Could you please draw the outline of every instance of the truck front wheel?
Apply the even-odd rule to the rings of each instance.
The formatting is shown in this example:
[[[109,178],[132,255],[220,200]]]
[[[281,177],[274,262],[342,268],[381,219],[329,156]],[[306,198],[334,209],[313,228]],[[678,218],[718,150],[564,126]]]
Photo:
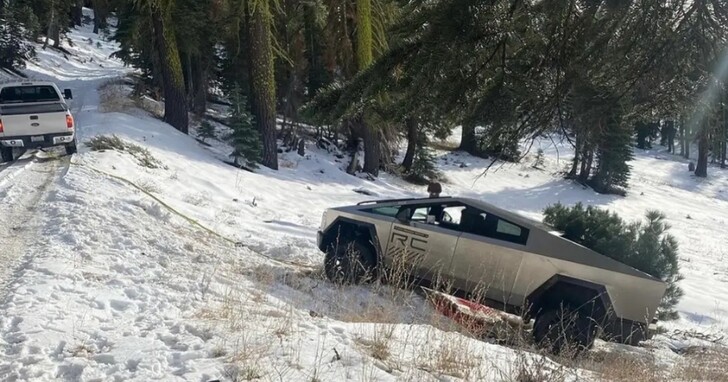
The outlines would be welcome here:
[[[0,149],[0,153],[2,158],[2,162],[10,162],[14,159],[13,156],[13,148],[1,147]]]
[[[370,281],[375,278],[375,258],[373,253],[370,248],[359,240],[355,239],[344,239],[340,242],[330,245],[326,253],[324,266],[326,275],[329,280],[337,284],[358,284]]]

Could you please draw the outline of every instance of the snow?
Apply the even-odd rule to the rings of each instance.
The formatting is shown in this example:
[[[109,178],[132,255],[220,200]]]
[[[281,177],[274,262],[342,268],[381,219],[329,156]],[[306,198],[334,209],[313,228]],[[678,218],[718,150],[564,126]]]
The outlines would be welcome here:
[[[386,173],[374,182],[345,174],[346,160],[308,143],[305,158],[293,152],[281,154],[279,172],[261,168],[251,173],[225,164],[230,148],[215,139],[204,145],[139,110],[102,113],[97,87],[130,71],[110,56],[115,46],[95,35],[86,26],[71,33],[71,58],[51,49],[41,52],[28,70],[35,78],[54,79],[75,90],[74,108],[81,143],[100,135],[115,136],[145,149],[163,166],[147,169],[129,152],[92,151],[82,143],[73,158],[43,159],[41,153],[0,169],[0,214],[22,217],[27,224],[1,259],[8,271],[0,304],[0,378],[4,380],[67,381],[177,380],[196,381],[247,379],[295,381],[512,380],[522,367],[539,367],[557,374],[560,366],[525,349],[502,346],[461,334],[418,294],[380,285],[337,287],[325,281],[320,271],[323,257],[314,242],[324,209],[371,199],[425,196],[425,190]],[[438,152],[438,166],[447,179],[445,194],[475,197],[537,219],[548,204],[581,202],[609,208],[630,219],[641,219],[647,209],[663,210],[681,246],[685,296],[679,306],[681,320],[664,324],[669,332],[652,341],[656,358],[668,365],[680,358],[669,349],[707,343],[706,336],[724,335],[728,286],[725,225],[728,214],[728,174],[712,167],[707,181],[692,177],[684,161],[658,150],[636,152],[630,191],[626,197],[600,195],[561,178],[559,172],[568,165],[571,153],[566,144],[545,140],[537,142],[545,153],[544,171],[532,168],[533,156],[518,164],[499,165],[482,177],[487,161],[456,152]],[[589,379],[589,371],[568,368],[563,380]],[[613,345],[599,344],[601,351],[650,351]]]

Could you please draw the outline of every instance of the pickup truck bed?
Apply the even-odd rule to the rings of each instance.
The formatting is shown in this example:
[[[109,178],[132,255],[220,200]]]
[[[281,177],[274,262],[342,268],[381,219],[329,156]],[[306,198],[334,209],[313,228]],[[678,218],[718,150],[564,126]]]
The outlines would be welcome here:
[[[13,149],[17,148],[28,149],[43,148],[57,146],[65,146],[67,154],[71,154],[76,151],[74,119],[64,98],[71,99],[72,95],[69,90],[65,91],[63,97],[55,84],[44,82],[26,82],[22,83],[0,84],[0,149],[3,161],[10,161],[13,157]]]

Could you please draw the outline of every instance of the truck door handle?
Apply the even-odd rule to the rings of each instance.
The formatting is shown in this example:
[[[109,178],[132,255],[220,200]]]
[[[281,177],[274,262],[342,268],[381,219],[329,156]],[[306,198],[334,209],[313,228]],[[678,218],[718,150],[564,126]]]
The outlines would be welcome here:
[[[31,117],[30,115],[30,120],[38,120],[38,116],[36,115],[32,115]]]

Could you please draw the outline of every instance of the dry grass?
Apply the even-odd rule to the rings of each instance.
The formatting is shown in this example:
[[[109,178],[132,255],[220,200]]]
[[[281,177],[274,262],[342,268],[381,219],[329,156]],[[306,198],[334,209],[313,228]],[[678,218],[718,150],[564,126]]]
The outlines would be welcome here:
[[[101,151],[112,150],[129,153],[135,158],[141,166],[152,169],[163,168],[167,168],[162,163],[162,162],[155,158],[147,149],[133,143],[124,140],[115,135],[109,136],[102,135],[98,136],[95,136],[84,144],[92,150],[90,151]]]
[[[374,358],[381,361],[386,361],[390,358],[392,349],[392,342],[395,326],[391,324],[379,324],[371,328],[365,329],[363,334],[357,338],[357,342]]]
[[[595,372],[595,380],[607,382],[656,382],[663,381],[665,376],[665,370],[661,370],[657,366],[654,357],[650,354],[611,352],[594,353],[583,359],[577,366]]]
[[[144,87],[140,86],[139,82],[132,78],[110,80],[99,88],[100,100],[100,110],[103,112],[128,112],[135,109],[140,109],[145,111],[157,118],[162,118],[164,114],[164,107],[163,103],[145,95]]]
[[[131,95],[131,90],[129,86],[125,84],[123,80],[114,80],[104,84],[99,88],[100,102],[100,108],[102,112],[125,112],[136,107],[136,104]]]
[[[150,178],[139,178],[134,182],[138,188],[147,193],[160,193],[161,189],[155,181]]]
[[[728,349],[720,346],[713,347],[703,347],[687,350],[680,360],[671,366],[660,364],[651,351],[630,351],[594,352],[573,366],[594,372],[595,380],[606,382],[668,382],[672,381],[691,382],[728,382]]]
[[[728,348],[722,347],[713,347],[711,348],[699,348],[689,352],[684,356],[684,360],[677,365],[673,371],[674,380],[679,380],[687,382],[712,381],[713,382],[728,382]]]
[[[160,119],[164,116],[164,104],[148,96],[142,96],[137,99],[135,103],[137,107],[147,112],[153,116]]]
[[[363,381],[377,380],[383,371],[395,375],[397,379],[410,381],[455,379],[473,381],[497,379],[514,382],[554,382],[568,379],[618,382],[707,381],[728,382],[728,352],[712,349],[688,354],[672,368],[661,367],[649,350],[625,348],[607,352],[590,352],[578,357],[574,354],[563,354],[557,357],[534,353],[529,332],[523,327],[504,332],[497,330],[483,334],[455,325],[436,311],[412,289],[401,289],[396,281],[383,282],[379,281],[364,285],[336,286],[326,281],[321,270],[295,269],[282,265],[251,265],[245,261],[230,265],[230,279],[244,274],[244,281],[232,282],[229,291],[216,295],[218,303],[198,314],[197,318],[209,320],[223,326],[230,337],[225,339],[226,347],[214,348],[214,357],[226,359],[227,380],[289,380],[295,374],[299,381],[328,380],[330,368],[351,366],[352,360],[363,358],[357,378]],[[327,319],[357,324],[353,344],[333,338],[329,327],[320,326]],[[282,288],[288,293],[300,292],[307,301],[317,301],[314,308],[319,312],[307,312],[295,303],[281,303],[273,291]],[[509,336],[509,344],[515,351],[500,349],[494,352],[478,339],[482,336]],[[352,357],[350,345],[358,354]]]
[[[473,380],[478,375],[477,371],[482,363],[481,355],[477,348],[475,348],[473,339],[469,337],[455,333],[448,333],[437,331],[433,333],[438,338],[436,343],[425,347],[420,355],[421,359],[418,367],[433,374],[443,376],[449,376],[469,380]]]

